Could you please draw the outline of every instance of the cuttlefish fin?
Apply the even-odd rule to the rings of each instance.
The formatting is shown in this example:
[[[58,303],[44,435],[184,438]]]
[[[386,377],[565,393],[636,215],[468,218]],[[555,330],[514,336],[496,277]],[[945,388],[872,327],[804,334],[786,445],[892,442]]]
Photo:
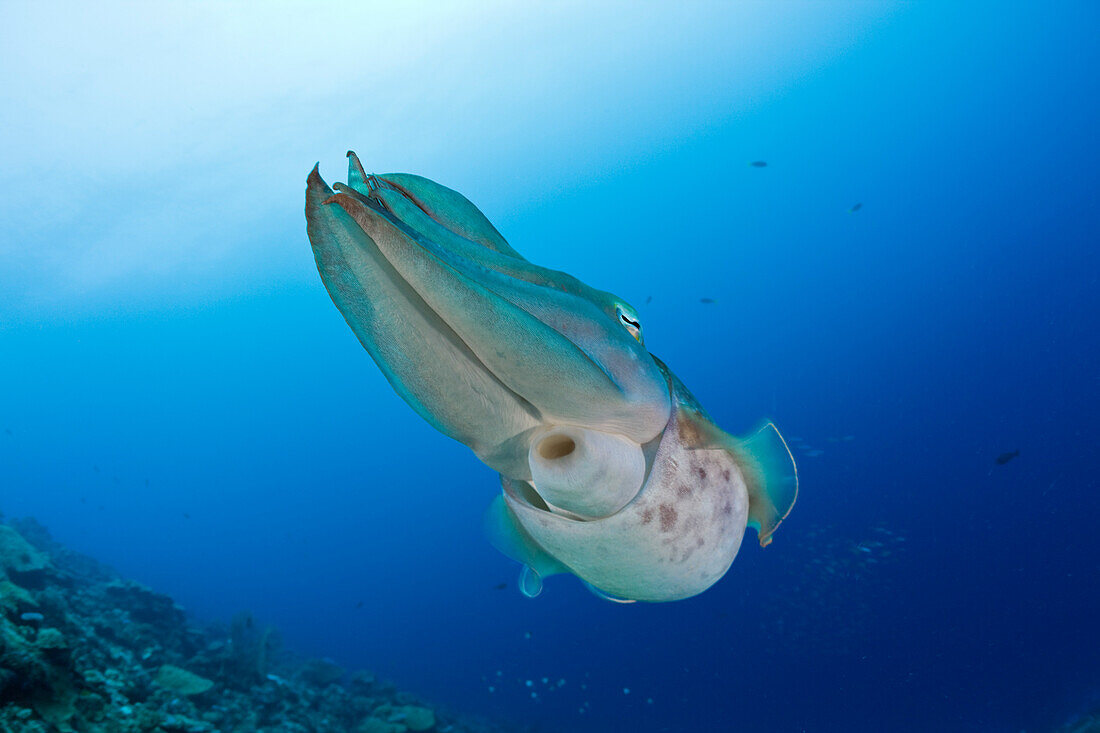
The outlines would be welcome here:
[[[494,498],[485,515],[484,524],[491,543],[498,551],[523,565],[519,578],[519,588],[525,596],[533,598],[542,591],[543,579],[552,575],[570,572],[568,568],[548,554],[533,540],[516,520],[502,496],[498,495]]]
[[[773,534],[783,520],[788,516],[796,501],[798,492],[797,466],[788,445],[772,422],[767,422],[747,438],[738,440],[733,450],[745,479],[749,498],[749,515],[748,524],[757,530],[761,547],[769,545]]]
[[[749,513],[748,524],[757,530],[761,547],[770,544],[772,535],[781,522],[788,516],[797,498],[798,488],[797,466],[788,445],[772,422],[766,422],[747,438],[739,439],[731,436],[716,425],[698,401],[669,368],[658,357],[652,356],[655,362],[668,380],[671,392],[675,397],[679,414],[677,424],[679,443],[693,450],[724,450],[731,454],[744,475],[749,499]]]

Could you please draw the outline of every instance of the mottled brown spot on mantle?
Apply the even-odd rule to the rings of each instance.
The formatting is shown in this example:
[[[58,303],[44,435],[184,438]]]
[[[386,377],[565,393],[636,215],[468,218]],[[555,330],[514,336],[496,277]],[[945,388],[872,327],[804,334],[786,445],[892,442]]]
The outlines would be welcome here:
[[[677,514],[676,509],[671,505],[662,503],[659,507],[660,530],[663,532],[670,532],[674,527],[677,521]]]
[[[694,472],[700,480],[706,479],[707,473],[705,469],[701,466],[694,466]]]
[[[729,469],[724,469],[722,473],[722,476],[725,481],[729,481],[730,479],[731,474]]]
[[[646,508],[642,514],[642,524],[647,524],[651,522],[653,517],[653,510],[650,508]]]
[[[728,515],[732,514],[732,506],[730,502],[726,501],[723,506],[721,511],[723,515]]]
[[[681,444],[689,448],[698,447],[702,442],[702,436],[700,431],[696,425],[689,421],[685,420],[677,420],[678,426],[678,431]]]
[[[677,487],[677,495],[681,497],[688,496],[692,494],[692,486],[685,484],[683,484]]]

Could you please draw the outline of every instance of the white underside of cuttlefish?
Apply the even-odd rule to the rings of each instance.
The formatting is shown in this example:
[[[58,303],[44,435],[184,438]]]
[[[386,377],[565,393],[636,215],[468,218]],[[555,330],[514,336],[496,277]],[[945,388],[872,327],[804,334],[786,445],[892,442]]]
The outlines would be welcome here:
[[[735,557],[747,526],[755,526],[763,546],[793,505],[797,492],[795,465],[786,445],[770,422],[744,441],[720,431],[673,373],[645,349],[637,311],[616,296],[589,287],[570,275],[533,265],[513,250],[479,210],[459,193],[421,177],[406,174],[366,175],[354,153],[349,153],[349,181],[330,189],[314,168],[307,182],[306,212],[308,232],[323,283],[351,328],[401,397],[439,431],[468,445],[482,461],[501,474],[502,491],[486,514],[491,539],[498,548],[524,565],[520,588],[536,596],[546,576],[572,572],[599,594],[617,600],[667,601],[699,594],[722,577]]]

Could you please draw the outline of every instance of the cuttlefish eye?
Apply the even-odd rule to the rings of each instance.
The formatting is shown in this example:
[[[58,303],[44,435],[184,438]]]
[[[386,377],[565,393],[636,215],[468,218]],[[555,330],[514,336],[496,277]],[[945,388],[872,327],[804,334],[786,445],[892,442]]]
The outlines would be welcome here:
[[[644,343],[642,335],[642,326],[633,311],[628,312],[621,306],[617,306],[616,311],[619,321],[639,343]]]

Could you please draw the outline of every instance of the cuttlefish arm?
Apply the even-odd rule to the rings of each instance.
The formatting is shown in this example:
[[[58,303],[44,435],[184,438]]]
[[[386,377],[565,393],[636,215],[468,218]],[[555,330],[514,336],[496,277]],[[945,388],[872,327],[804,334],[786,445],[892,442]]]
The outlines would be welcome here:
[[[534,595],[546,575],[571,571],[599,591],[629,599],[668,600],[698,593],[726,572],[747,525],[757,526],[764,545],[793,502],[790,456],[774,428],[746,441],[737,441],[717,428],[674,375],[646,351],[636,310],[614,295],[589,287],[572,276],[534,265],[520,256],[466,197],[427,179],[406,174],[368,175],[350,152],[348,183],[329,188],[314,168],[307,182],[306,211],[308,232],[321,277],[335,304],[399,395],[438,430],[470,446],[483,461],[501,473],[504,491],[488,517],[497,547],[526,565],[524,590]]]
[[[486,240],[475,244],[450,229],[448,242],[436,243],[395,215],[382,198],[396,191],[385,184],[357,183],[362,174],[357,158],[351,157],[352,182],[369,189],[366,195],[347,185],[333,192],[314,169],[308,180],[306,213],[309,234],[323,282],[354,332],[401,396],[439,430],[463,442],[497,470],[515,470],[511,456],[498,456],[509,439],[546,422],[571,422],[619,432],[641,442],[652,439],[665,425],[670,407],[666,384],[642,345],[582,294],[502,273],[499,258],[522,262],[487,245],[494,243],[482,225],[465,228]],[[443,213],[415,210],[437,225],[459,216],[453,208]]]

